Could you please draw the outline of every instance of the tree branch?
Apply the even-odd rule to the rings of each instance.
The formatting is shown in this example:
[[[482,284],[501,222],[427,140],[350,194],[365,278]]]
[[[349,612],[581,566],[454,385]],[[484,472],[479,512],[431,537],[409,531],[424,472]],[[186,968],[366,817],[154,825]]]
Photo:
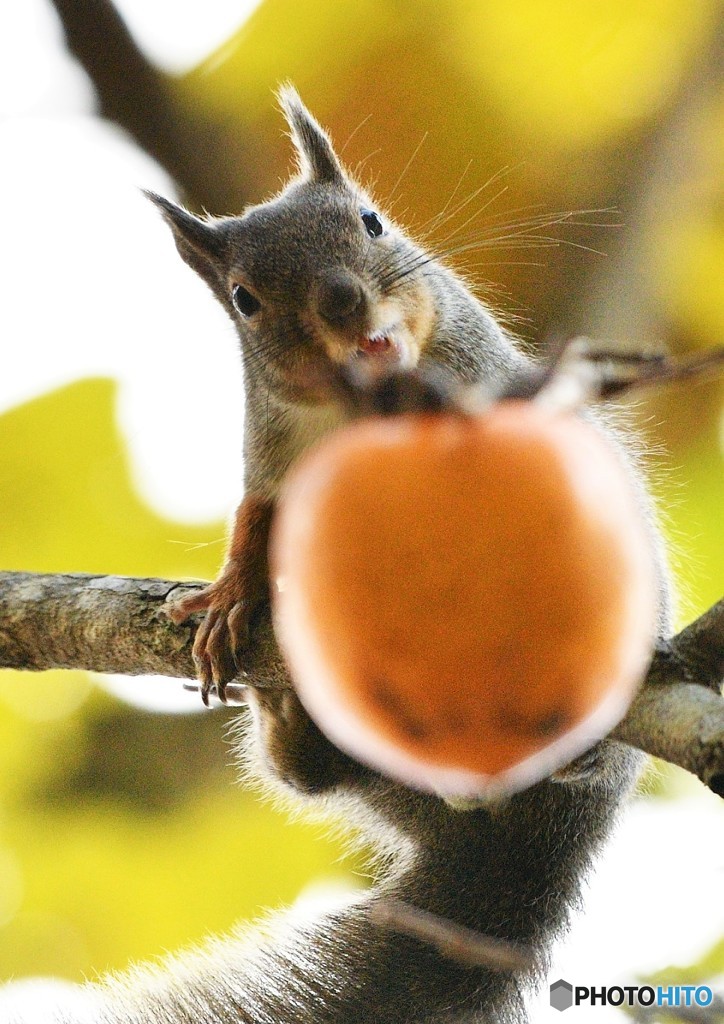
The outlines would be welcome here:
[[[672,679],[665,680],[668,685],[651,685],[651,675],[655,675],[658,666],[656,657],[646,684],[638,693],[624,719],[612,732],[611,736],[688,770],[720,796],[724,797],[724,698],[710,689],[696,684],[680,683]]]
[[[155,674],[188,680],[196,678],[192,655],[193,638],[202,615],[179,627],[166,616],[165,605],[204,585],[159,579],[79,574],[42,574],[0,571],[0,667],[32,671],[63,668],[134,675]],[[288,678],[276,646],[268,615],[260,617],[254,627],[254,647],[249,665],[248,681],[256,686],[289,686]]]
[[[67,47],[89,76],[96,91],[101,114],[126,130],[144,150],[166,169],[195,206],[206,205],[216,211],[239,209],[247,202],[240,190],[236,172],[244,155],[241,125],[231,126],[213,118],[208,112],[200,114],[183,102],[174,77],[165,74],[148,61],[138,47],[111,0],[51,0],[65,33]]]
[[[165,605],[202,584],[125,577],[0,572],[0,667],[31,671],[64,668],[132,675],[156,674],[191,680],[195,676],[191,652],[197,623],[175,626],[166,614]],[[724,796],[724,699],[720,693],[724,674],[724,598],[694,623],[655,651],[647,677],[624,720],[612,731],[611,736],[690,771],[720,796]],[[245,681],[257,687],[289,687],[289,680],[266,613],[254,623],[252,656]]]

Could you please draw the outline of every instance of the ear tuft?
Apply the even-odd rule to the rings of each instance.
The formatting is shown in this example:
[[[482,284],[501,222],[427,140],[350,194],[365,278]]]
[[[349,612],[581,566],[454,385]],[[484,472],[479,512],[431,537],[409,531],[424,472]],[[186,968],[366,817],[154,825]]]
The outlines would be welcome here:
[[[278,90],[278,98],[283,112],[291,131],[292,139],[298,154],[302,173],[314,181],[341,184],[344,180],[344,173],[327,134],[303,104],[296,90],[291,84],[287,83]]]
[[[226,250],[226,234],[223,228],[223,222],[217,223],[199,218],[172,202],[148,190],[143,190],[144,194],[159,210],[172,231],[177,250],[182,258],[211,288],[222,301],[226,291],[225,272],[227,263]]]
[[[209,259],[219,258],[222,254],[223,240],[218,229],[214,224],[197,217],[171,201],[149,190],[142,190],[144,195],[157,207],[172,231],[178,248],[184,258],[187,258],[187,250],[190,249]]]

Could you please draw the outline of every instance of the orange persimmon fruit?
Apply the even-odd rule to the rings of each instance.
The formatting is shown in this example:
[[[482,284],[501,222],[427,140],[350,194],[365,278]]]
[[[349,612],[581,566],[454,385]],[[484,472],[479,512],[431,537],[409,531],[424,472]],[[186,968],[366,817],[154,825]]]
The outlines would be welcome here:
[[[275,625],[301,701],[329,739],[356,758],[411,785],[453,797],[473,797],[525,787],[571,760],[607,733],[624,714],[646,670],[654,641],[657,600],[651,538],[631,476],[613,442],[592,424],[571,413],[556,413],[528,401],[501,401],[480,415],[418,414],[358,421],[323,442],[292,471],[282,494],[270,547]]]

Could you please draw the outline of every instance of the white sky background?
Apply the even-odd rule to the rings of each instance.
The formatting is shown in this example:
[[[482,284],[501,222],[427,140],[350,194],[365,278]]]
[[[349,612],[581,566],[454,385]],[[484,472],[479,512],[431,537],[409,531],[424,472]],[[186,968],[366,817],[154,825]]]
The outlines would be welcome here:
[[[59,26],[46,0],[6,0],[0,7],[0,170],[3,200],[3,244],[0,253],[0,336],[4,357],[0,377],[0,411],[77,377],[103,373],[121,381],[119,416],[129,444],[138,487],[147,501],[168,517],[197,522],[222,517],[232,510],[240,494],[242,381],[234,329],[204,284],[181,261],[156,210],[138,192],[142,186],[173,196],[171,180],[117,130],[92,118],[93,98],[86,78],[63,53]],[[149,53],[176,69],[200,59],[238,25],[250,3],[208,0],[203,5],[139,0],[127,0],[121,6]]]
[[[59,29],[45,0],[5,0],[0,6],[0,175],[3,203],[0,261],[0,411],[77,378],[97,374],[111,375],[121,383],[119,416],[128,441],[137,485],[147,502],[169,517],[200,522],[229,514],[240,494],[242,396],[240,367],[233,328],[204,285],[182,263],[158,214],[137,192],[141,185],[173,196],[169,178],[114,130],[92,118],[92,93],[84,77],[63,53]],[[724,812],[721,802],[694,785],[687,800],[639,805],[628,815],[590,890],[587,911],[560,953],[552,974],[578,984],[631,984],[635,972],[688,963],[724,934]],[[224,40],[255,4],[252,0],[207,0],[202,4],[163,0],[116,0],[143,48],[168,70],[183,71]],[[564,1020],[612,1024],[628,1019],[615,1009],[569,1010]],[[561,1015],[547,1007],[547,991],[535,1007],[538,1022],[561,1021]],[[209,425],[201,432],[191,421]]]

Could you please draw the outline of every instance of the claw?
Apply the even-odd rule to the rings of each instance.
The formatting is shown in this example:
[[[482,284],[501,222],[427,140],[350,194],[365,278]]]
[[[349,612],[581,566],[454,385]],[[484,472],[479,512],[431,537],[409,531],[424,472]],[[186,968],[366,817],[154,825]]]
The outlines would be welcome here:
[[[236,667],[239,671],[243,671],[243,655],[248,648],[250,636],[249,607],[247,602],[240,601],[235,604],[228,613],[227,622],[230,640],[230,646]]]
[[[213,680],[219,700],[225,705],[226,701],[226,685],[233,680],[236,674],[236,667],[229,641],[228,618],[221,610],[209,634],[206,643],[206,648],[210,661]]]
[[[204,706],[209,707],[209,694],[214,683],[213,671],[208,648],[208,639],[215,623],[218,619],[218,612],[214,609],[210,609],[199,627],[195,637],[192,654],[198,677],[201,683],[200,692]]]
[[[210,707],[210,699],[209,697],[213,683],[207,659],[201,656],[194,656],[194,660],[200,684],[199,690],[204,707]]]

